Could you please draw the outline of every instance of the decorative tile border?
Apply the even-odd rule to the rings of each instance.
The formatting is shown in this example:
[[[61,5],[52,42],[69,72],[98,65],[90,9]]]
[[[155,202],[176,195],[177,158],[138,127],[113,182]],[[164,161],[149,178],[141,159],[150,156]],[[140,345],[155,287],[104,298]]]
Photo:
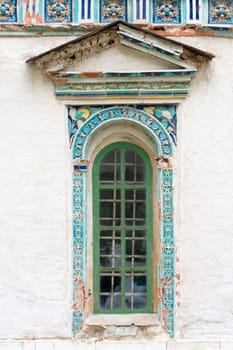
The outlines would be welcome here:
[[[233,1],[225,0],[209,0],[209,23],[216,24],[229,24],[233,23]]]
[[[148,114],[156,118],[155,120],[159,121],[163,126],[166,130],[170,136],[174,144],[176,145],[176,130],[177,126],[176,105],[146,105],[148,106],[142,105],[127,105],[127,107],[135,108]],[[87,120],[90,116],[102,110],[104,106],[100,105],[94,106],[80,106],[68,107],[68,125],[70,145],[72,146],[75,135],[78,130]],[[107,107],[113,107],[112,105]]]
[[[155,135],[162,150],[162,154],[168,156],[172,156],[172,145],[170,141],[170,138],[164,127],[158,122],[156,118],[142,111],[129,107],[112,107],[96,113],[89,118],[81,127],[78,131],[75,138],[74,142],[73,151],[73,159],[85,159],[84,150],[85,152],[85,145],[87,137],[98,127],[104,122],[110,119],[120,119],[122,118],[132,120],[137,123],[142,124],[151,132]]]
[[[0,3],[0,22],[17,22],[17,0],[5,0]]]
[[[45,22],[71,22],[72,20],[72,0],[45,0]]]
[[[160,287],[161,307],[162,319],[164,328],[168,331],[169,334],[173,334],[174,326],[174,317],[173,313],[174,305],[174,284],[173,280],[174,278],[174,248],[173,215],[173,169],[163,169],[162,172],[162,216],[162,223],[163,223],[161,243],[161,261],[162,263],[160,267]]]
[[[134,22],[137,17],[138,7],[134,5],[134,1],[120,0],[88,0],[88,4],[86,1],[72,0],[5,0],[0,3],[0,23],[32,24],[36,25],[40,25],[47,22],[49,25],[58,23],[62,24],[71,23],[75,25],[86,22],[90,23],[107,23],[119,20]],[[152,0],[148,2],[148,12],[150,15],[145,22],[151,23],[164,24],[184,24],[189,21],[184,14],[187,13],[186,2],[181,0]],[[210,0],[206,1],[202,0],[200,7],[200,12],[196,14],[197,19],[192,19],[194,23],[202,23],[202,14],[201,9],[207,8],[203,20],[203,24],[210,24],[225,25],[233,23],[233,0]],[[25,28],[25,32],[29,29]],[[190,0],[190,4],[193,2]]]
[[[87,248],[85,243],[86,241],[85,237],[86,233],[85,226],[85,210],[86,206],[84,205],[85,197],[85,174],[79,169],[74,169],[73,174],[73,233],[72,237],[73,245],[72,250],[73,248],[73,302],[74,300],[73,309],[73,331],[74,335],[81,327],[82,319],[82,313],[83,312],[79,311],[84,309],[84,304],[83,294],[85,279],[85,271],[86,267],[85,260],[85,252]]]
[[[168,132],[169,124],[163,125],[165,121],[169,120],[170,124],[174,126],[174,134],[175,136],[176,113],[175,106],[149,106],[138,105],[138,108],[116,106],[105,108],[103,106],[83,107],[68,107],[69,134],[72,145],[72,149],[74,162],[73,183],[73,335],[75,336],[82,326],[82,322],[85,317],[85,313],[87,261],[86,257],[87,253],[87,243],[86,220],[87,216],[86,207],[87,203],[86,178],[88,170],[86,156],[86,145],[91,134],[98,128],[100,128],[113,120],[123,120],[127,119],[137,127],[149,131],[152,140],[157,151],[158,179],[159,184],[158,199],[161,208],[162,218],[162,222],[160,236],[160,259],[158,267],[159,268],[160,314],[163,327],[172,337],[174,330],[174,243],[173,220],[173,172],[171,168],[171,157],[173,152],[172,140]]]
[[[100,22],[111,22],[117,20],[122,20],[126,21],[127,19],[127,0],[100,0],[99,4],[100,12]]]
[[[156,23],[181,23],[181,0],[153,0],[153,22]]]
[[[70,98],[74,98],[81,101],[85,98],[95,97],[96,98],[107,97],[113,99],[120,98],[123,96],[133,99],[144,98],[142,99],[159,98],[173,101],[172,102],[186,98],[189,92],[190,83],[192,76],[197,72],[193,69],[177,69],[179,70],[170,72],[166,71],[135,73],[131,72],[127,73],[107,73],[99,74],[96,82],[83,81],[83,74],[64,73],[52,74],[50,78],[54,81],[56,97],[61,100]],[[159,81],[149,81],[150,77],[163,77],[166,79]],[[112,82],[108,81],[110,79],[114,79],[117,78],[121,78],[121,80]],[[130,81],[128,80],[134,77],[136,81]],[[151,46],[149,50],[153,50]],[[168,82],[168,77],[170,78]]]

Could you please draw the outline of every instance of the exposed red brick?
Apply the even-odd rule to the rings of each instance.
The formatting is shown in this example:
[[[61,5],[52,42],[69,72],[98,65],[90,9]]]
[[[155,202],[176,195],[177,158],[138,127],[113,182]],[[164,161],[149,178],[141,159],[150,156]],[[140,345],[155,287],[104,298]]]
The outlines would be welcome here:
[[[80,73],[80,76],[83,77],[89,78],[101,76],[103,73],[104,72],[84,72]]]

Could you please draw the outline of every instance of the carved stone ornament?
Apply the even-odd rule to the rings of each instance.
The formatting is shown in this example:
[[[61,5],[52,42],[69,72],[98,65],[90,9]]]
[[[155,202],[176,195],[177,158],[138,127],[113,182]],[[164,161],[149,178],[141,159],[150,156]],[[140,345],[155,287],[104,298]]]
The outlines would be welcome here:
[[[38,67],[46,72],[54,84],[56,97],[66,103],[79,104],[79,101],[89,101],[91,96],[93,101],[105,100],[109,103],[127,98],[128,103],[148,101],[157,103],[166,100],[170,102],[179,102],[187,96],[191,79],[201,65],[215,56],[190,46],[179,43],[173,40],[164,38],[133,25],[118,21],[86,35],[68,42],[51,50],[29,59],[27,63],[34,63]],[[137,55],[142,54],[142,61],[145,56],[149,57],[151,65],[144,71],[137,65],[135,70],[123,71],[112,68],[104,69],[100,56],[113,48],[118,49],[126,48],[131,55],[129,59],[134,61],[134,51]],[[87,62],[97,54],[100,59],[100,66],[92,71],[83,68],[83,62]],[[83,69],[78,69],[81,64]]]

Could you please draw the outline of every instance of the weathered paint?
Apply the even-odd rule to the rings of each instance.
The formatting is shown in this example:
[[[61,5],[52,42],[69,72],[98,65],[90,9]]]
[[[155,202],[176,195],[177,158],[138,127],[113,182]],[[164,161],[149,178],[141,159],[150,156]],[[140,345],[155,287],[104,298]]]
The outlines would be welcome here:
[[[70,175],[72,167],[68,142],[67,119],[64,107],[55,101],[51,84],[46,77],[24,64],[24,60],[65,42],[64,38],[46,37],[42,37],[7,38],[1,37],[1,166],[1,237],[1,288],[0,349],[28,350],[35,349],[68,350],[72,349],[89,350],[116,349],[209,350],[232,350],[233,345],[232,336],[232,258],[230,253],[232,238],[232,200],[230,195],[232,184],[232,162],[226,160],[226,156],[232,153],[231,131],[233,127],[231,115],[232,107],[231,89],[232,83],[232,44],[231,40],[214,37],[183,37],[178,39],[214,53],[216,57],[208,67],[204,65],[191,83],[191,93],[178,108],[178,145],[174,161],[175,224],[176,238],[175,247],[177,251],[175,264],[176,280],[175,299],[175,341],[168,341],[163,333],[124,335],[122,328],[120,334],[116,332],[111,342],[102,337],[71,340],[72,320],[71,316],[72,300],[71,293],[70,220],[71,182]],[[80,314],[77,310],[74,314],[74,331],[80,322]],[[75,32],[68,29],[68,36]],[[52,35],[59,35],[55,30]]]
[[[133,21],[137,22],[136,9],[133,1],[121,0],[97,0],[92,2],[92,6],[91,17],[85,16],[85,18],[81,18],[80,12],[87,12],[87,3],[82,5],[81,1],[75,0],[36,0],[19,1],[13,0],[5,0],[0,9],[0,22],[8,23],[31,24],[49,23],[67,25],[65,24],[94,23],[108,23],[116,20]],[[148,8],[146,13],[150,13],[150,16],[147,15],[146,22],[158,25],[173,25],[189,23],[190,19],[186,9],[187,5],[185,1],[180,1],[176,0],[168,2],[163,0],[159,1],[152,0],[148,0],[146,4]],[[191,20],[192,24],[196,25],[200,25],[200,23],[214,25],[231,25],[233,21],[232,3],[229,1],[209,0],[207,7],[205,1],[203,0],[199,8],[199,19],[195,20]],[[142,25],[146,21],[142,20]],[[21,15],[17,16],[18,12]],[[203,12],[202,7],[205,9]]]
[[[156,151],[159,149],[159,154],[164,158],[160,158],[159,165],[163,167],[162,172],[158,172],[161,176],[159,180],[162,190],[161,189],[162,198],[159,198],[159,202],[162,209],[160,252],[159,256],[161,269],[160,305],[163,328],[172,336],[174,333],[174,284],[173,280],[174,274],[174,267],[173,208],[173,199],[172,190],[173,182],[172,171],[167,164],[171,165],[171,160],[168,161],[167,155],[172,156],[172,141],[163,126],[154,116],[147,114],[139,109],[135,109],[131,107],[111,107],[106,109],[100,109],[93,114],[88,113],[88,117],[83,124],[79,126],[78,122],[75,122],[76,127],[72,149],[74,159],[79,161],[86,160],[86,145],[90,137],[97,127],[99,130],[102,124],[106,127],[106,122],[126,120],[129,119],[130,123],[135,123],[135,128],[140,127],[149,131],[154,140]],[[75,308],[74,320],[78,310],[80,315],[86,312],[84,305],[85,295],[82,290],[86,287],[82,284],[82,288],[76,282],[81,280],[76,276],[83,276],[87,275],[88,266],[86,261],[87,241],[87,228],[86,223],[91,214],[87,212],[88,195],[88,191],[85,185],[87,174],[82,173],[80,168],[78,174],[74,173],[74,177],[73,210],[74,214],[73,229],[73,264],[74,268],[73,272],[74,280],[74,305],[79,305],[80,308]],[[78,334],[81,324],[74,321],[77,327],[74,331],[74,335]],[[83,322],[87,316],[85,315],[80,321]],[[80,114],[77,107],[76,115]],[[74,135],[72,129],[70,134]],[[162,109],[166,110],[162,105]],[[79,302],[76,301],[80,298]]]
[[[186,45],[181,45],[173,40],[168,40],[137,27],[118,21],[90,34],[84,36],[28,59],[26,63],[33,63],[41,69],[46,71],[54,84],[56,97],[61,100],[75,99],[77,103],[90,98],[123,99],[130,98],[136,101],[139,97],[151,103],[159,99],[165,99],[171,103],[176,103],[187,96],[191,79],[199,67],[214,55]],[[114,63],[114,57],[118,57],[119,60],[128,57],[132,52],[132,61],[123,73],[117,62]],[[142,58],[146,61],[145,54],[148,62],[143,68],[140,64]],[[109,60],[109,64],[106,68],[101,62]],[[105,53],[108,48],[107,57],[101,57]],[[88,59],[92,60],[88,67]],[[138,72],[138,65],[142,67]],[[131,63],[137,59],[136,64]],[[96,62],[92,61],[96,56]],[[88,71],[92,67],[94,71]],[[151,79],[156,77],[155,82]],[[129,51],[124,51],[126,47]]]

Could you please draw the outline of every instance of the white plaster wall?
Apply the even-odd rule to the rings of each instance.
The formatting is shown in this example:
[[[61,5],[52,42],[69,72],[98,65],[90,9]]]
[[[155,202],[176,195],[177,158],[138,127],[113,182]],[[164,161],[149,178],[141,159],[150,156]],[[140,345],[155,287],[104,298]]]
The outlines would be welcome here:
[[[0,147],[1,161],[0,184],[0,332],[0,338],[9,338],[65,336],[70,335],[70,291],[69,226],[67,210],[70,200],[68,192],[70,177],[68,144],[66,126],[66,119],[63,106],[57,103],[53,94],[53,87],[46,77],[31,66],[25,64],[25,60],[31,56],[58,44],[62,39],[29,38],[25,39],[1,38],[0,43],[0,104],[1,108],[0,125]]]
[[[71,168],[65,108],[56,102],[51,83],[40,72],[24,63],[26,59],[65,41],[65,38],[0,38],[0,104],[1,108],[0,125],[0,147],[1,161],[0,184],[0,335],[0,349],[46,350],[55,349],[87,349],[78,343],[66,342],[59,343],[56,339],[71,337],[71,319],[70,218]],[[232,233],[233,221],[232,216],[233,120],[232,109],[233,74],[232,61],[233,43],[230,39],[210,38],[181,38],[186,42],[214,53],[216,57],[207,68],[198,73],[192,84],[190,95],[178,109],[178,139],[176,181],[176,239],[178,259],[177,272],[181,274],[181,287],[177,289],[179,306],[176,311],[176,338],[194,341],[185,345],[161,342],[147,348],[167,350],[194,349],[233,350],[233,265],[232,258],[233,244]],[[120,346],[106,343],[91,344],[89,349],[130,349],[127,343]],[[8,343],[7,339],[25,339],[52,338],[51,342]],[[198,348],[193,342],[203,341]],[[221,344],[225,339],[231,343]],[[202,343],[213,340],[217,342]]]
[[[182,38],[183,42],[209,51],[216,55],[208,67],[200,71],[192,83],[189,98],[178,108],[178,140],[177,181],[176,193],[177,197],[177,209],[176,214],[177,226],[176,233],[181,272],[180,306],[178,311],[177,328],[177,336],[195,339],[233,339],[233,262],[232,258],[233,246],[233,187],[232,183],[233,157],[233,68],[232,60],[233,44],[232,39],[214,38]]]
[[[156,58],[156,60],[148,55],[143,53],[137,52],[136,50],[127,48],[119,44],[111,48],[103,50],[103,51],[80,62],[76,66],[74,63],[74,70],[80,72],[86,71],[89,72],[95,71],[108,72],[135,71],[142,70],[140,71],[170,69],[168,68],[175,69],[178,67],[176,65],[168,62],[165,62],[161,59]]]

